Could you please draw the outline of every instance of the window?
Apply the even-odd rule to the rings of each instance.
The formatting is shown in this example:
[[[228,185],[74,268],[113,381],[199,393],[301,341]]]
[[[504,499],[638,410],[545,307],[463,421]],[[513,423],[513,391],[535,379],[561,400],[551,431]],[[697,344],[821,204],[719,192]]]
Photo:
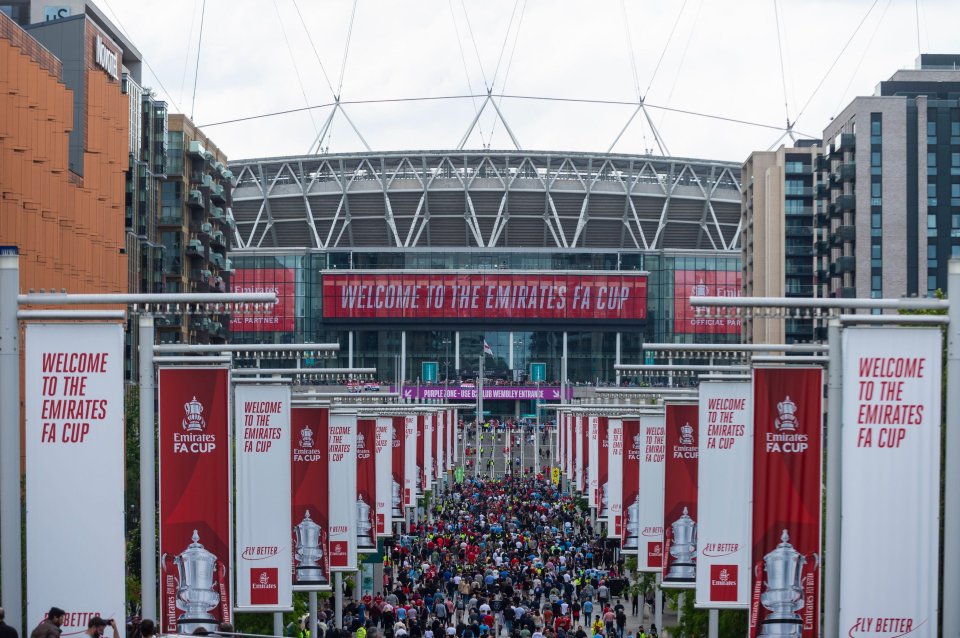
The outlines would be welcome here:
[[[937,158],[936,153],[927,153],[927,171],[928,175],[936,175],[937,171]]]
[[[960,144],[960,121],[951,122],[951,137],[950,144]]]
[[[951,206],[960,206],[960,183],[951,183]]]
[[[878,291],[882,290],[882,275],[871,275],[871,289],[874,291]]]
[[[937,130],[936,121],[927,121],[927,143],[936,145]]]
[[[927,188],[928,206],[937,206],[937,200],[936,183],[928,183]]]
[[[871,228],[882,228],[882,217],[880,213],[871,213]]]
[[[882,156],[881,152],[877,151],[873,151],[871,154],[871,175],[878,175],[882,174]]]
[[[951,258],[960,258],[960,245],[952,245],[951,248]]]
[[[785,194],[790,195],[804,195],[804,185],[802,180],[786,180],[785,185]]]
[[[951,175],[960,175],[960,153],[954,152],[951,155]]]
[[[927,287],[929,295],[933,295],[938,288],[937,283],[937,279],[936,275],[928,275],[927,280]]]
[[[927,237],[935,237],[937,234],[937,215],[934,213],[928,213],[927,218]]]
[[[927,264],[928,268],[935,269],[937,268],[937,244],[928,244],[927,249]]]
[[[880,136],[882,133],[882,124],[879,113],[871,114],[871,136]]]
[[[786,214],[802,214],[806,212],[804,209],[804,202],[801,200],[792,199],[790,200],[785,200],[785,210]]]
[[[875,267],[878,268],[882,267],[882,247],[880,243],[875,243],[871,245],[871,267]]]

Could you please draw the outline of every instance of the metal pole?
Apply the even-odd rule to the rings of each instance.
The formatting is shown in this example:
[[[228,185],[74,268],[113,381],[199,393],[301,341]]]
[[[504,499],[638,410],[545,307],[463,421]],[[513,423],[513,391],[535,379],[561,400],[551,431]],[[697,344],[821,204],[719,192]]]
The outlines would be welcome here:
[[[948,262],[948,290],[953,290],[948,299],[949,305],[948,316],[950,320],[947,330],[947,380],[946,423],[955,423],[952,427],[947,427],[945,447],[944,542],[943,552],[944,562],[943,597],[941,603],[943,614],[942,636],[946,638],[960,638],[960,589],[960,543],[956,542],[960,530],[960,432],[956,431],[960,417],[960,260],[952,259]]]
[[[283,636],[283,612],[273,612],[273,632],[274,636]]]
[[[342,629],[343,611],[343,591],[342,572],[335,572],[334,577],[335,609],[335,626],[340,629]]]
[[[660,586],[662,582],[662,574],[659,572],[656,573],[656,583],[654,591],[655,595],[654,614],[655,623],[659,632],[663,633],[663,620],[662,597],[662,591]]]
[[[683,607],[685,596],[685,592],[681,591],[677,599],[677,618],[678,624],[682,620],[683,612]]]
[[[0,586],[7,623],[23,635],[21,576],[23,572],[21,545],[21,517],[20,400],[20,347],[17,297],[19,290],[19,257],[15,250],[5,249],[14,254],[0,254],[0,421],[3,425],[0,429],[0,568],[2,575]]]
[[[154,322],[153,315],[145,313],[138,318],[139,344],[139,369],[140,385],[139,389],[140,487],[140,531],[141,551],[140,555],[142,592],[141,597],[142,617],[156,620],[158,599],[157,583],[156,516],[157,505],[156,500],[155,452],[156,440],[155,417]]]
[[[310,634],[312,638],[319,638],[318,629],[318,597],[316,591],[310,591],[308,595],[308,609],[310,617]]]
[[[709,609],[708,628],[708,638],[719,638],[719,609]]]
[[[842,374],[841,325],[839,319],[831,318],[828,322],[829,361],[827,375],[827,433],[826,450],[827,462],[826,491],[827,505],[826,516],[824,606],[825,636],[839,636],[840,595],[841,515],[841,474],[842,462],[841,458],[842,436],[841,428],[842,410]]]

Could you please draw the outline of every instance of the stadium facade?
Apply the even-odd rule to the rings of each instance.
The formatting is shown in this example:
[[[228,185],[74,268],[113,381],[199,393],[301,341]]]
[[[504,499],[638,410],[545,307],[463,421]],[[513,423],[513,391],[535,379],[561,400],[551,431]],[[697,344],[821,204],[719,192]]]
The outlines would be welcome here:
[[[228,166],[237,177],[232,213],[237,225],[232,239],[233,289],[276,289],[281,300],[272,314],[231,324],[233,341],[339,342],[343,348],[335,365],[376,367],[378,379],[391,382],[402,376],[407,394],[436,398],[438,385],[458,399],[471,395],[449,389],[476,377],[485,342],[493,352],[485,358],[486,373],[500,389],[484,405],[495,414],[528,414],[533,408],[525,384],[558,399],[564,364],[570,386],[615,382],[614,362],[638,362],[643,341],[740,340],[740,326],[732,321],[712,323],[695,316],[688,302],[690,294],[740,295],[740,164],[647,156],[534,152],[412,151],[238,160]]]

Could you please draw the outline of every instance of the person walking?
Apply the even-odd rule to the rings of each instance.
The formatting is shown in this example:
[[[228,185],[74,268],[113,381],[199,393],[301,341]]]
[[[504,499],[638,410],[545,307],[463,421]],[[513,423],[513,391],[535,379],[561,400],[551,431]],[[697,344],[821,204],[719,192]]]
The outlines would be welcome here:
[[[30,638],[59,638],[61,631],[61,627],[64,621],[66,611],[54,606],[50,608],[46,618],[35,627],[31,633]]]
[[[5,610],[0,606],[0,638],[19,638],[17,630],[5,623]]]

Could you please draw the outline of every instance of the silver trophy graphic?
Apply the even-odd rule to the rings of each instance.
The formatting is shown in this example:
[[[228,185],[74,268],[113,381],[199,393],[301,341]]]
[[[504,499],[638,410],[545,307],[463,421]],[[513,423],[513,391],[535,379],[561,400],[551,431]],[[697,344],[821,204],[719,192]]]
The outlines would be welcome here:
[[[220,596],[216,589],[216,573],[217,557],[200,545],[198,532],[194,529],[191,544],[180,554],[173,559],[178,572],[178,584],[176,592],[176,607],[184,613],[177,620],[178,633],[191,634],[199,627],[203,627],[209,631],[215,631],[218,622],[210,612],[220,604]]]
[[[695,581],[696,571],[695,559],[696,553],[697,530],[695,521],[688,514],[688,508],[684,507],[682,515],[671,524],[672,538],[669,553],[673,560],[665,577],[666,580],[690,582]]]
[[[781,542],[776,548],[764,556],[764,590],[760,596],[760,602],[768,612],[762,624],[759,636],[802,636],[803,621],[799,612],[804,608],[803,569],[808,561],[812,561],[815,567],[820,561],[815,553],[808,556],[801,555],[790,543],[788,531],[784,529],[781,535]]]
[[[623,549],[639,549],[640,517],[640,499],[638,495],[632,504],[626,509],[625,536],[623,544]]]
[[[392,482],[392,518],[399,520],[404,518],[402,499],[402,491],[400,483],[394,479]]]
[[[295,536],[295,558],[298,564],[295,571],[297,584],[325,584],[327,580],[321,562],[324,556],[322,548],[322,527],[311,519],[309,510],[306,510],[303,520],[293,528]]]
[[[358,495],[356,504],[357,512],[357,544],[358,548],[369,548],[377,546],[372,537],[373,526],[371,520],[372,507],[366,503],[362,496]]]

